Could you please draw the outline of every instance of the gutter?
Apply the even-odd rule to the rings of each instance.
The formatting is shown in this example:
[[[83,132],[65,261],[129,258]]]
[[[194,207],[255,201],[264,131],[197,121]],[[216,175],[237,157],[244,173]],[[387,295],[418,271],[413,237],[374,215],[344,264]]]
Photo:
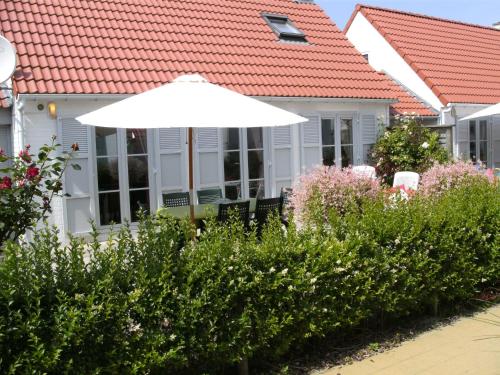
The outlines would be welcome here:
[[[334,98],[299,97],[285,97],[263,96],[248,96],[258,100],[281,102],[311,102],[318,103],[316,102],[331,103],[357,103],[361,102],[366,103],[376,103],[391,104],[399,102],[395,99],[380,99]],[[18,94],[20,100],[63,100],[74,99],[81,100],[85,99],[98,101],[101,100],[121,100],[132,96],[136,94]]]

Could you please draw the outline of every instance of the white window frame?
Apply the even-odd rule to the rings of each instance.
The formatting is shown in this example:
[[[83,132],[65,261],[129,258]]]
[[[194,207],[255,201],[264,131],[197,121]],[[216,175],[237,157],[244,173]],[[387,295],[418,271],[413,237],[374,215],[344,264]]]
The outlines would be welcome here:
[[[359,114],[356,112],[336,112],[330,113],[324,112],[319,114],[320,120],[320,128],[321,164],[323,164],[323,152],[322,123],[322,119],[331,119],[334,123],[335,141],[335,145],[325,145],[326,147],[331,146],[335,146],[335,166],[340,167],[342,166],[341,153],[341,120],[346,119],[350,119],[352,122],[352,145],[353,151],[352,166],[358,165],[362,156],[359,151],[360,147],[360,142],[362,142],[361,135],[361,130],[359,124]]]

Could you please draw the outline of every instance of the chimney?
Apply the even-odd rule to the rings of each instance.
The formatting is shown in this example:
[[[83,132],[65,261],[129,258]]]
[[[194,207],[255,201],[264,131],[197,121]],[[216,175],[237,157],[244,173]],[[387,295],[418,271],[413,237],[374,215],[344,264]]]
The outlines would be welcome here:
[[[497,22],[493,24],[492,27],[496,29],[500,30],[500,22]]]

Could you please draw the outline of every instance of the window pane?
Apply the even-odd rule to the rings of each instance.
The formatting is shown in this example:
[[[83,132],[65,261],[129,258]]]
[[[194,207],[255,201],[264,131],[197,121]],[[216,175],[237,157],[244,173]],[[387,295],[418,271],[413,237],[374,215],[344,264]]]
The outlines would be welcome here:
[[[323,119],[321,120],[322,130],[322,144],[325,145],[335,145],[335,134],[334,123],[333,119]]]
[[[139,190],[135,191],[130,191],[130,203],[131,217],[131,221],[134,222],[138,221],[138,214],[141,209],[147,213],[149,213],[150,208],[149,195],[149,190]]]
[[[226,152],[224,155],[224,175],[225,181],[231,181],[240,180],[240,155],[239,150],[235,152]]]
[[[148,163],[147,156],[129,156],[128,159],[129,188],[141,188],[149,186],[148,181]]]
[[[230,128],[226,129],[223,129],[223,144],[224,150],[238,150],[239,148],[239,129],[237,128]]]
[[[481,141],[480,144],[480,148],[479,157],[482,162],[486,163],[487,161],[487,141]]]
[[[330,166],[336,165],[335,164],[335,147],[329,146],[331,147],[323,147],[323,165]]]
[[[341,155],[342,161],[341,159],[342,164],[342,168],[349,167],[347,166],[352,166],[353,162],[353,147],[351,146],[341,146]]]
[[[263,135],[262,128],[248,128],[247,131],[247,141],[248,149],[262,149],[263,147]]]
[[[264,170],[263,155],[263,151],[248,151],[248,163],[249,179],[255,179],[264,178]]]
[[[483,121],[485,120],[481,121],[480,122],[480,140],[487,140],[487,121]]]
[[[98,156],[104,156],[108,155],[112,156],[116,156],[118,152],[117,149],[117,130],[113,128],[109,128],[95,127],[96,141],[96,152]]]
[[[264,198],[265,194],[264,180],[257,180],[255,181],[250,181],[249,184],[249,194],[250,198],[256,198],[261,199],[259,198]]]
[[[127,150],[128,154],[147,154],[147,129],[127,129],[126,133],[127,139]]]
[[[120,200],[120,195],[118,191],[113,193],[100,193],[99,196],[100,223],[100,225],[109,225],[112,223],[121,223]]]
[[[342,119],[341,122],[341,143],[344,144],[353,144],[352,120],[353,119]]]
[[[119,188],[118,157],[111,157],[109,158],[98,158],[97,161],[98,183],[98,191],[118,190]]]
[[[474,121],[470,121],[469,124],[469,132],[470,140],[475,140],[476,138],[476,122]]]
[[[476,160],[476,142],[470,142],[470,159],[475,162]]]
[[[241,186],[239,182],[235,182],[237,183],[227,184],[225,187],[225,196],[227,199],[236,200],[241,198]]]
[[[294,27],[289,23],[287,19],[273,18],[270,17],[269,19],[273,26],[281,33],[286,33],[302,35],[302,34],[298,29]]]

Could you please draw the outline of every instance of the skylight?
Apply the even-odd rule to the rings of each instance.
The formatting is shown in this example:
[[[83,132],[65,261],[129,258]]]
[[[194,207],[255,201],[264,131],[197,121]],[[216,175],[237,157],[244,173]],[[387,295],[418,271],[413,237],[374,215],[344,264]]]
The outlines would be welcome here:
[[[277,34],[280,40],[287,41],[307,42],[306,38],[304,33],[300,30],[289,20],[287,16],[282,15],[268,14],[263,14],[264,18],[273,31]]]

